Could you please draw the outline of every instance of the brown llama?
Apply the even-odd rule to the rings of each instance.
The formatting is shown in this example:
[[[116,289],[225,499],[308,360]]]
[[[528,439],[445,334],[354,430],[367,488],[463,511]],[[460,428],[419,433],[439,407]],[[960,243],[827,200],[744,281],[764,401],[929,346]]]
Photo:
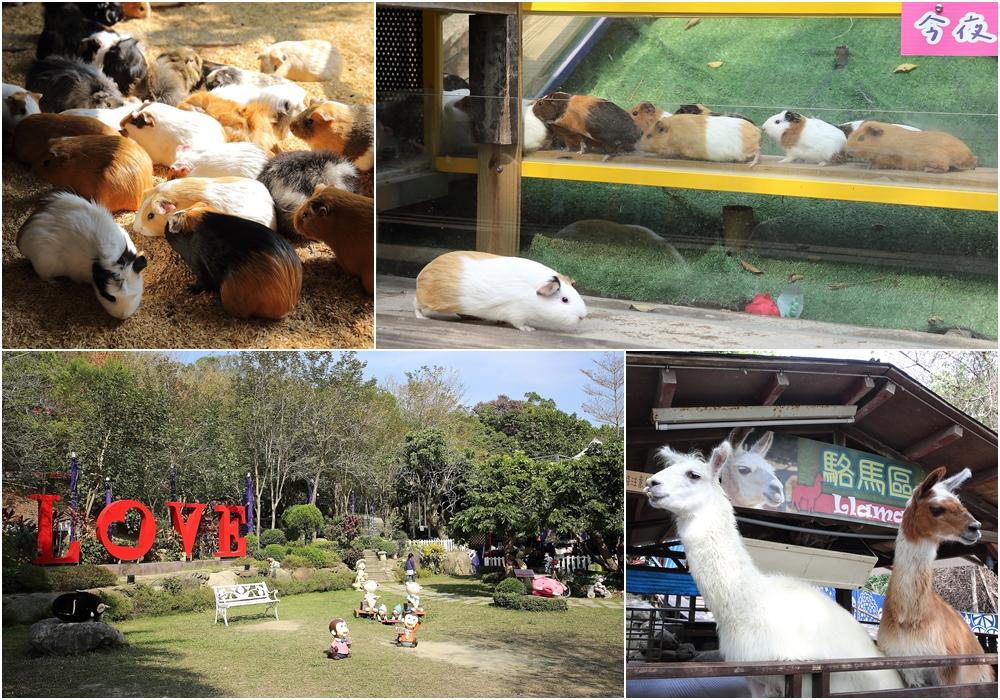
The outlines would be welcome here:
[[[981,525],[965,508],[954,493],[972,474],[968,468],[944,480],[945,467],[932,471],[913,492],[904,512],[896,541],[894,563],[885,600],[877,645],[887,656],[966,655],[983,653],[981,645],[963,618],[933,589],[933,565],[941,542],[956,541],[968,545],[977,543],[981,536]],[[968,665],[900,670],[909,687],[994,681],[996,676],[989,665]]]

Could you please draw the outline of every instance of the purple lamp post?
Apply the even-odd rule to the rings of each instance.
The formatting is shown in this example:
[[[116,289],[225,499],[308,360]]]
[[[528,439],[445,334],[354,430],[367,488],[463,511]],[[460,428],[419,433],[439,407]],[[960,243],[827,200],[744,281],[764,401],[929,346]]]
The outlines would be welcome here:
[[[252,480],[250,472],[247,472],[247,489],[246,493],[247,513],[247,532],[251,534],[254,530],[253,490]]]
[[[109,506],[112,501],[112,494],[111,481],[109,477],[105,477],[105,506]],[[109,524],[107,533],[109,540],[112,533],[112,526]]]
[[[76,452],[71,452],[70,459],[71,459],[70,472],[70,491],[71,495],[70,500],[71,507],[70,530],[70,541],[76,541],[76,524],[78,504],[78,480],[79,472]]]

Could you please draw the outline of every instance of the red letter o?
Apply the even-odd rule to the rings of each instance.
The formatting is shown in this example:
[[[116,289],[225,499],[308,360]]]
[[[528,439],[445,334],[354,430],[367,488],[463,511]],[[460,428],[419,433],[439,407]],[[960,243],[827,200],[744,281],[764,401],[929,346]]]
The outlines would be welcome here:
[[[143,504],[134,500],[114,501],[102,510],[97,519],[97,536],[110,555],[114,558],[125,561],[138,561],[150,550],[154,543],[156,530],[155,519],[151,511]],[[127,512],[132,509],[140,510],[141,520],[137,545],[133,546],[118,545],[112,542],[108,534],[109,527],[112,523],[124,521]]]

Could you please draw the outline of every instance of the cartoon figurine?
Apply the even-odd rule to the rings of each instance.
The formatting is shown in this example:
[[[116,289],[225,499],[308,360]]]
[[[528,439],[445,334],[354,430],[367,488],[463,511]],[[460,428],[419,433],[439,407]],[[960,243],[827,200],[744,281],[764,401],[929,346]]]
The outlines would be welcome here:
[[[356,564],[356,576],[352,586],[356,590],[360,591],[368,580],[368,577],[366,571],[366,565],[364,560],[358,560]]]
[[[347,625],[344,619],[340,618],[334,618],[329,624],[329,629],[333,638],[328,649],[325,652],[328,658],[336,660],[341,660],[350,656],[350,652],[351,642]]]
[[[371,580],[367,580],[363,585],[365,592],[360,604],[360,611],[374,614],[378,607],[378,598],[375,592],[378,588],[378,582]]]
[[[405,582],[405,588],[407,592],[406,601],[404,607],[405,612],[409,613],[411,612],[420,615],[424,613],[423,609],[420,605],[420,599],[419,594],[422,588],[416,581]]]
[[[375,614],[375,619],[381,623],[385,623],[389,619],[387,606],[383,603],[376,608]]]
[[[415,614],[407,613],[403,619],[404,628],[398,632],[396,642],[397,646],[411,648],[415,648],[417,644],[416,634],[420,627],[420,623],[419,619]]]

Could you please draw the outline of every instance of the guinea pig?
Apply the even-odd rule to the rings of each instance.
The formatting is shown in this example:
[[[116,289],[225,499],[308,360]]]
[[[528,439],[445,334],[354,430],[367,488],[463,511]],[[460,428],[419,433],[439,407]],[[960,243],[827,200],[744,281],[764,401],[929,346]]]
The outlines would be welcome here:
[[[233,84],[211,90],[211,93],[244,105],[252,103],[261,103],[269,105],[275,132],[279,137],[285,137],[293,117],[305,109],[306,93],[303,88],[293,83],[289,82],[275,85],[259,86],[244,84]]]
[[[197,112],[188,111],[160,103],[150,103],[124,117],[120,125],[122,134],[135,140],[147,151],[155,164],[170,165],[174,161],[178,145],[186,145],[201,148],[216,146],[226,142],[225,133],[221,124],[210,116]]]
[[[608,100],[586,95],[573,95],[563,92],[552,92],[536,101],[532,109],[536,116],[551,127],[556,135],[571,149],[583,153],[586,149],[602,151],[608,155],[632,151],[641,134],[629,113]]]
[[[551,134],[548,126],[533,113],[533,100],[522,100],[522,106],[523,129],[522,148],[522,153],[531,153],[547,147],[551,144]]]
[[[786,110],[766,119],[763,130],[782,147],[787,156],[778,162],[785,163],[799,161],[809,163],[817,163],[822,166],[832,163],[842,163],[847,159],[843,151],[846,141],[845,133],[835,126],[818,119],[806,117],[796,112]]]
[[[246,105],[242,105],[209,92],[199,90],[178,105],[179,109],[204,113],[218,121],[222,126],[228,142],[250,141],[269,153],[275,147],[278,141],[274,128],[269,105],[263,103],[253,102]]]
[[[681,105],[673,114],[696,114],[710,116],[726,116],[745,120],[751,123],[754,123],[749,118],[737,113],[722,113],[716,112],[707,107],[703,104],[699,103]]]
[[[952,170],[971,170],[977,166],[977,160],[967,145],[957,138],[944,132],[914,130],[891,124],[873,121],[866,121],[850,134],[846,146],[846,154],[867,160],[873,168],[923,171],[940,173]]]
[[[52,55],[79,56],[84,41],[89,37],[109,29],[109,24],[93,18],[83,11],[95,3],[51,3],[47,2],[42,4],[43,10],[43,28],[36,45],[36,58],[41,59]]]
[[[131,19],[145,19],[151,15],[151,6],[149,2],[130,2],[128,3],[122,3],[122,8],[125,16]]]
[[[164,234],[169,245],[182,256],[198,280],[192,291],[219,291],[222,306],[229,315],[244,319],[254,317],[277,320],[289,314],[298,302],[302,283],[302,265],[293,247],[269,228],[253,221],[215,212],[207,205],[199,202],[189,208],[171,213]]]
[[[42,96],[38,93],[32,93],[17,85],[3,83],[3,113],[2,130],[5,150],[9,146],[11,137],[16,126],[26,117],[40,112],[39,101]]]
[[[92,117],[44,113],[40,113],[25,117],[15,127],[12,140],[16,159],[21,162],[30,166],[48,153],[48,144],[51,139],[63,136],[96,135],[118,135],[117,130]]]
[[[574,288],[572,280],[537,262],[525,258],[500,256],[472,251],[455,251],[439,256],[423,268],[416,278],[415,313],[417,319],[455,314],[508,323],[521,331],[531,331],[537,328],[562,331],[574,331],[587,314],[586,304]]]
[[[358,186],[358,171],[349,161],[331,152],[319,151],[290,151],[276,156],[267,163],[257,179],[267,187],[273,199],[278,215],[278,231],[298,243],[293,221],[294,212],[314,193],[316,186],[320,184],[338,187],[356,193]]]
[[[142,103],[138,98],[132,97],[125,97],[125,104],[121,107],[113,109],[72,109],[63,111],[59,114],[66,116],[82,116],[91,117],[105,124],[114,130],[115,133],[119,133],[121,123],[124,117],[139,109]]]
[[[852,132],[859,128],[865,121],[875,121],[873,120],[867,120],[863,119],[861,120],[857,120],[837,125],[838,130],[839,129],[849,138]],[[903,129],[914,131],[921,131],[918,128],[901,124],[893,124],[893,126],[897,126]]]
[[[100,597],[92,593],[80,590],[69,593],[62,594],[53,599],[52,608],[54,616],[65,622],[79,622],[100,621],[107,606]]]
[[[444,73],[442,86],[443,90],[448,91],[463,89],[470,90],[470,85],[466,79],[457,75],[449,73]]]
[[[440,148],[442,153],[452,155],[465,153],[475,149],[471,116],[469,112],[469,89],[462,88],[452,91],[445,91],[442,95],[442,120],[440,132],[441,141]]]
[[[635,105],[629,110],[629,114],[642,135],[654,124],[659,121],[661,117],[665,116],[664,110],[652,104],[651,102],[645,101]]]
[[[257,179],[267,162],[268,156],[262,149],[252,143],[235,142],[223,144],[209,148],[194,148],[184,145],[178,147],[175,160],[171,167],[171,178],[196,177],[241,177]]]
[[[85,135],[61,137],[49,141],[49,154],[35,162],[33,169],[38,177],[56,186],[69,188],[81,196],[94,200],[110,211],[135,211],[141,202],[144,192],[153,186],[153,164],[148,154],[135,141],[116,135]]]
[[[758,162],[760,153],[761,130],[748,121],[731,117],[682,114],[663,117],[647,130],[640,141],[640,149],[645,152],[652,153],[668,158],[680,158],[719,162],[749,162],[752,167]]]
[[[29,91],[41,93],[40,107],[43,112],[59,112],[74,108],[115,108],[124,105],[123,97],[116,84],[99,70],[79,59],[53,55],[33,62],[28,71],[26,84]]]
[[[178,210],[187,208],[200,202],[217,212],[242,217],[261,224],[273,230],[277,228],[274,203],[266,187],[256,180],[238,177],[205,178],[201,177],[188,177],[165,182],[147,190],[134,218],[133,230],[147,237],[162,236],[169,215]]]
[[[143,272],[147,263],[145,255],[137,252],[129,236],[114,220],[110,212],[99,205],[70,192],[56,192],[45,198],[22,226],[17,235],[17,248],[30,262],[40,278],[48,282],[58,277],[67,277],[78,283],[91,284],[99,302],[109,314],[118,319],[128,318],[138,309],[143,291]]]
[[[288,84],[289,80],[279,75],[262,73],[238,68],[231,66],[224,66],[206,73],[204,81],[205,87],[210,90],[219,87],[238,84],[260,87]]]
[[[102,70],[105,54],[118,43],[123,38],[116,32],[102,29],[83,39],[79,44],[78,50],[72,54],[95,67]]]
[[[342,69],[342,61],[339,51],[329,41],[316,39],[278,42],[267,47],[258,57],[261,73],[274,74],[296,81],[335,81],[339,79]]]
[[[146,76],[135,84],[134,92],[143,99],[175,106],[189,95],[202,79],[201,69],[202,59],[192,48],[182,47],[182,48],[161,54],[155,61],[148,63]]]
[[[105,2],[88,2],[86,3],[76,3],[76,5],[81,11],[86,18],[106,26],[112,26],[124,19],[125,14],[121,3]]]
[[[132,88],[146,78],[148,70],[142,47],[134,37],[125,37],[112,46],[103,57],[102,68],[103,72],[117,84],[122,94],[128,94]]]
[[[360,279],[363,287],[370,295],[374,295],[374,200],[336,187],[318,185],[312,197],[298,208],[294,216],[294,230],[305,238],[322,241],[334,251],[338,265],[349,275]]]
[[[373,105],[348,105],[332,101],[327,101],[309,107],[292,121],[290,127],[292,134],[306,142],[314,150],[327,150],[347,158],[361,171],[371,170],[374,165],[373,136]]]

